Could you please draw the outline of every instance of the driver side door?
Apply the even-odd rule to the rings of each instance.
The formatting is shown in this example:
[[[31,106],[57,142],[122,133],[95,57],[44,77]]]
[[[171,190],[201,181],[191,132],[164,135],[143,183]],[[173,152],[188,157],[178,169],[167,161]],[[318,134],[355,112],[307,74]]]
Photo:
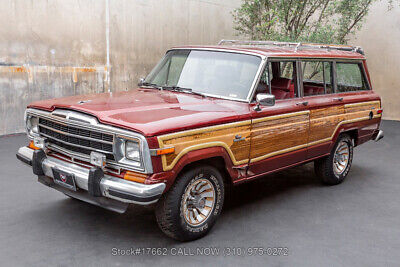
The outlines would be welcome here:
[[[290,166],[306,160],[309,129],[309,112],[306,102],[302,100],[300,92],[298,66],[299,62],[291,60],[284,61],[280,60],[267,63],[269,64],[265,71],[264,77],[270,77],[266,83],[265,93],[272,93],[276,98],[276,102],[274,106],[260,106],[259,109],[253,109],[252,114],[251,141],[250,162],[248,172],[249,177],[257,175],[264,174]],[[262,88],[258,87],[257,91],[261,94]]]

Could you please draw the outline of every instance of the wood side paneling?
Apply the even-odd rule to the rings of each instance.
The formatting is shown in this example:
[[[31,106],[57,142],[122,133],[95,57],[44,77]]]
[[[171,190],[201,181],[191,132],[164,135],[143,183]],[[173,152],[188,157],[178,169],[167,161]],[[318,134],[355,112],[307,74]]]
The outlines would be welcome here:
[[[333,137],[338,127],[343,124],[363,120],[368,120],[370,112],[372,111],[375,117],[379,117],[377,111],[380,107],[380,101],[369,101],[371,102],[366,102],[333,106],[319,109],[311,110],[310,115],[310,120],[309,145],[312,145],[331,140]]]
[[[316,109],[310,111],[310,122],[309,139],[308,143],[325,140],[331,137],[336,128],[338,124],[344,120],[344,104],[339,106],[327,107],[326,108]]]
[[[372,110],[375,118],[382,116],[376,112],[380,107],[380,101],[373,101],[361,103],[340,105],[305,111],[297,112],[254,119],[251,126],[251,120],[191,130],[162,136],[158,137],[160,148],[165,147],[173,146],[175,150],[174,154],[162,155],[163,167],[165,171],[172,169],[176,163],[182,156],[191,151],[210,147],[219,146],[224,147],[229,154],[234,165],[245,164],[249,162],[256,162],[267,158],[331,140],[340,125],[369,119],[369,114]],[[234,142],[236,134],[246,139],[242,141]]]
[[[265,121],[259,120],[253,124],[252,133],[252,139],[250,157],[252,162],[263,159],[264,157],[280,151],[300,146],[305,146],[307,143],[307,136],[309,121],[309,112],[305,112],[293,113],[292,116],[286,116],[282,118],[279,116],[267,117]]]
[[[346,120],[350,120],[355,119],[361,117],[368,117],[371,111],[372,111],[375,116],[377,114],[377,110],[380,109],[380,102],[378,101],[371,101],[373,102],[368,102],[351,104],[345,105]]]
[[[171,146],[175,147],[175,153],[163,156],[163,161],[164,169],[171,169],[177,160],[186,153],[190,151],[215,146],[221,146],[227,149],[231,157],[234,164],[243,164],[248,162],[250,147],[250,139],[251,121],[237,123],[227,124],[221,127],[221,126],[208,127],[194,131],[188,131],[186,134],[170,135],[159,137],[159,141],[160,147],[166,147]],[[236,135],[241,136],[245,140],[234,142]]]

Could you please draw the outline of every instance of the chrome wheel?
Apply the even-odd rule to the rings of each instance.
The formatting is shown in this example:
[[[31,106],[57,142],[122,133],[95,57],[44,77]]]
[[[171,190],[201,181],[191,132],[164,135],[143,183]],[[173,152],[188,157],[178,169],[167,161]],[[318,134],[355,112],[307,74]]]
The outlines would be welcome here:
[[[182,209],[184,218],[187,223],[192,226],[198,226],[207,220],[211,214],[215,204],[216,194],[215,189],[212,183],[206,179],[202,178],[197,180],[186,188],[181,207]]]
[[[336,176],[340,176],[346,169],[348,165],[349,161],[350,148],[349,147],[348,143],[344,141],[341,141],[338,145],[335,151],[335,153],[333,159],[333,169]]]

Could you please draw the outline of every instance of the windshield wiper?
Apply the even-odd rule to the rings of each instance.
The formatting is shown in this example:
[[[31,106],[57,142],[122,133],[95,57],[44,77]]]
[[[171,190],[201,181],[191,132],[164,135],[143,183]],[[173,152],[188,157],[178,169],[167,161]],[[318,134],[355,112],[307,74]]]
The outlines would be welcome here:
[[[177,86],[163,86],[161,87],[163,90],[167,90],[171,91],[187,93],[196,95],[204,97],[207,96],[199,92],[194,91],[190,88],[185,88]]]
[[[172,91],[177,92],[189,93],[192,94],[204,97],[207,95],[201,94],[203,93],[193,91],[191,88],[185,88],[177,86],[161,86],[153,83],[145,82],[140,86],[155,88],[155,89]]]
[[[162,90],[162,87],[156,84],[152,83],[145,82],[141,84],[141,86],[155,88],[161,90]]]

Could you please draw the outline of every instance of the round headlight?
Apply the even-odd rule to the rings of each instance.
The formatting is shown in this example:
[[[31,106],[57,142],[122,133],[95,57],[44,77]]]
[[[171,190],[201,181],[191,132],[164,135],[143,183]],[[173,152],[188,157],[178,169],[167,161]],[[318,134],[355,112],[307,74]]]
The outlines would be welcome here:
[[[138,142],[132,141],[126,141],[125,144],[125,157],[130,160],[136,161],[140,161],[140,147]]]

